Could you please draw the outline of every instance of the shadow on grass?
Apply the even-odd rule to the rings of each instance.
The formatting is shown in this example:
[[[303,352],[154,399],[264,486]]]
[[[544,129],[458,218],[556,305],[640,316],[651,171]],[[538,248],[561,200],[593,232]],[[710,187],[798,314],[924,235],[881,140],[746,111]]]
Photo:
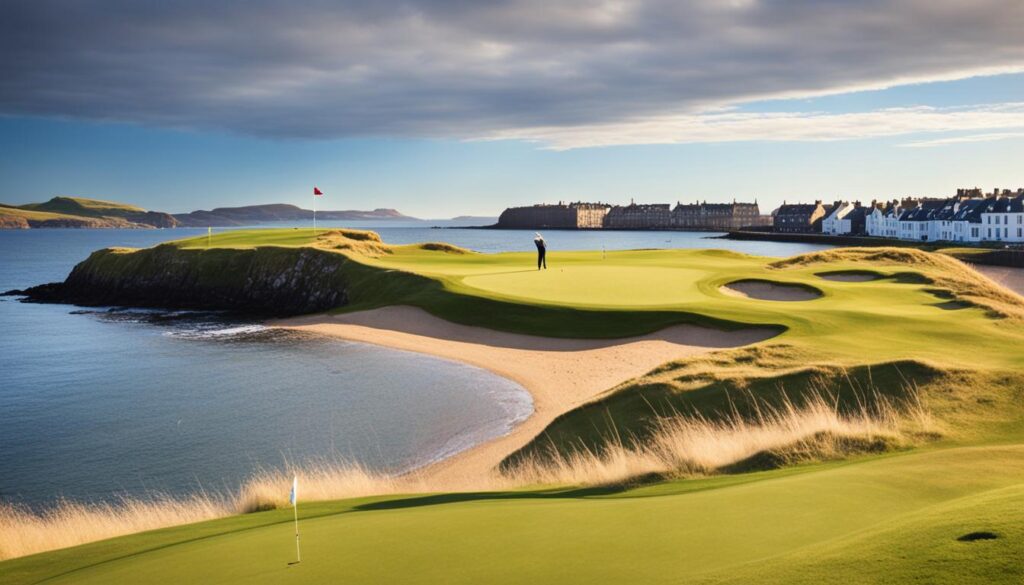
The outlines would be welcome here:
[[[352,510],[367,511],[399,509],[448,504],[481,501],[549,499],[566,499],[616,495],[663,478],[658,478],[649,478],[645,481],[635,481],[625,484],[606,486],[535,491],[481,492],[448,493],[419,496],[368,503],[354,506]]]

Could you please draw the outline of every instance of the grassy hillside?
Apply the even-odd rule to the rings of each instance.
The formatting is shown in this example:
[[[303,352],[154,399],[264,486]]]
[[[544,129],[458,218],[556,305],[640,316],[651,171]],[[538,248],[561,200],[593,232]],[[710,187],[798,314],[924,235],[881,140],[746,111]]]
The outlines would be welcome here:
[[[916,400],[935,418],[934,432],[912,449],[749,473],[754,464],[702,479],[662,481],[637,488],[536,489],[508,492],[377,498],[303,505],[303,563],[293,567],[290,510],[277,510],[135,535],[0,563],[0,581],[69,583],[194,581],[236,583],[392,582],[409,583],[752,583],[1021,583],[1024,573],[1024,349],[1024,299],[991,283],[951,258],[915,250],[875,249],[836,250],[781,260],[710,250],[550,252],[548,271],[536,272],[532,254],[479,254],[441,244],[387,246],[372,234],[352,231],[248,230],[173,242],[185,260],[198,263],[235,248],[316,246],[339,255],[352,304],[338,310],[348,311],[399,303],[415,305],[451,321],[538,335],[615,337],[650,331],[672,323],[696,323],[732,328],[753,324],[777,327],[781,335],[758,345],[669,363],[556,420],[525,452],[536,456],[585,446],[599,450],[613,440],[642,442],[658,414],[695,412],[712,420],[749,407],[748,399],[779,403],[784,396],[796,402],[823,389],[834,394],[841,407],[854,409],[881,396]],[[723,285],[753,278],[820,291],[820,298],[793,302],[737,297],[722,290]],[[117,261],[110,270],[129,270],[130,261]]]
[[[67,227],[90,228],[123,227],[132,227],[136,225],[124,219],[115,217],[111,218],[90,217],[86,216],[0,205],[0,220],[12,227]]]
[[[121,216],[130,213],[144,213],[145,209],[128,204],[94,199],[75,197],[57,196],[46,202],[22,205],[23,209],[80,216],[96,217]]]
[[[59,196],[42,203],[35,203],[18,206],[0,206],[0,216],[21,217],[32,227],[82,227],[99,228],[122,227],[173,227],[178,224],[173,217],[166,213],[148,211],[136,206],[114,202],[93,199]]]

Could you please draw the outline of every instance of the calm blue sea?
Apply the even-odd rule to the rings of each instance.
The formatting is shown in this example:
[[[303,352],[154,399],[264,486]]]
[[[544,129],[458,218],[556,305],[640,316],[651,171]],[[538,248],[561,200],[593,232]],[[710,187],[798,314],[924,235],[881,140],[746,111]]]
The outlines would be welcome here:
[[[532,411],[531,399],[520,386],[476,368],[411,353],[264,328],[258,323],[225,319],[221,314],[80,308],[70,306],[26,304],[0,296],[0,500],[42,506],[58,498],[97,501],[158,491],[181,494],[200,489],[234,488],[254,469],[310,460],[352,459],[375,469],[402,470],[443,457],[504,433]],[[0,230],[0,291],[62,280],[74,265],[96,249],[109,246],[145,247],[170,239],[206,233],[200,229],[171,230]],[[559,250],[600,249],[717,247],[768,255],[787,255],[820,248],[812,245],[708,240],[705,234],[670,232],[554,232],[546,233],[552,260]],[[378,230],[387,243],[406,243],[440,240],[485,252],[532,249],[533,232],[348,225]]]

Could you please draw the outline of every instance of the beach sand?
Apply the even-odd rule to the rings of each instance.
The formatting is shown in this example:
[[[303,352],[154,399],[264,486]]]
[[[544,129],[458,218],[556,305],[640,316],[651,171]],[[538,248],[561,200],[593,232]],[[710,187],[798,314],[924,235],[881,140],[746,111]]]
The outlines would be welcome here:
[[[971,264],[971,267],[992,280],[1013,291],[1024,296],[1024,268],[1020,268]]]
[[[773,337],[778,331],[765,328],[753,328],[730,332],[690,325],[676,325],[645,336],[608,340],[559,339],[507,333],[451,323],[414,307],[396,306],[361,312],[337,315],[323,314],[273,321],[272,326],[318,333],[356,341],[427,354],[478,366],[519,383],[533,396],[534,413],[506,435],[476,446],[421,470],[425,482],[453,489],[464,486],[468,489],[492,472],[505,457],[528,443],[559,415],[590,401],[623,382],[644,374],[663,363],[720,349],[747,345]]]

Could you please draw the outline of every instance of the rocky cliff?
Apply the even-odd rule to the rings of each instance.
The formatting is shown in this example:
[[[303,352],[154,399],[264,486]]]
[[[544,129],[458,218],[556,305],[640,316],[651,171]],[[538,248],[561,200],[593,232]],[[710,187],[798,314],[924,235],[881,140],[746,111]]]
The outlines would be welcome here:
[[[350,300],[343,267],[351,261],[342,254],[310,248],[202,249],[180,249],[166,244],[152,248],[139,250],[111,248],[98,251],[76,266],[64,282],[44,285],[9,293],[26,295],[28,301],[69,303],[88,306],[128,306],[222,310],[281,316],[324,311],[344,305]]]
[[[0,212],[0,229],[28,229],[31,227],[26,218],[12,215],[5,215]]]

